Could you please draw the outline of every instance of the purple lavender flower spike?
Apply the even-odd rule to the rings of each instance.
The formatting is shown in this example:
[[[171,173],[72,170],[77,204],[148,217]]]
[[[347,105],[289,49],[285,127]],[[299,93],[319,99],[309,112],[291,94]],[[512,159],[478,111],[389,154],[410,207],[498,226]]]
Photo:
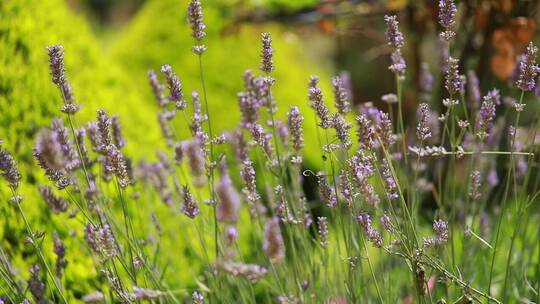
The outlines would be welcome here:
[[[267,74],[269,74],[274,70],[274,66],[273,57],[274,50],[272,47],[272,42],[270,34],[266,32],[261,34],[262,47],[261,62],[260,69]]]
[[[67,211],[67,210],[69,206],[66,200],[65,200],[61,197],[55,196],[52,192],[52,188],[47,186],[40,185],[38,188],[40,194],[47,204],[50,210],[55,214],[59,214],[59,213]]]
[[[421,105],[420,103],[417,113],[418,119],[418,123],[416,131],[417,136],[419,140],[424,141],[430,138],[432,135],[431,131],[429,127],[430,120],[430,116],[431,112],[427,103],[422,103]]]
[[[226,160],[222,160],[219,168],[221,176],[220,180],[216,188],[216,193],[218,198],[217,211],[216,215],[218,220],[222,222],[231,223],[235,223],[238,221],[240,206],[241,208],[241,200],[240,196],[236,190],[229,175],[228,170],[226,164]]]
[[[206,26],[204,22],[203,17],[202,4],[200,0],[191,0],[188,7],[188,20],[191,26],[192,31],[192,35],[197,41],[201,41],[206,35],[205,28],[206,30]]]
[[[178,110],[182,110],[186,108],[188,102],[184,101],[182,84],[178,76],[172,69],[171,65],[163,65],[160,70],[165,74],[167,81],[168,86],[170,93],[169,100],[175,102],[175,105]]]
[[[457,94],[462,90],[463,86],[463,80],[459,73],[459,60],[448,56],[447,65],[447,69],[445,75],[445,87],[449,93],[449,94],[453,95]]]
[[[344,115],[350,111],[350,95],[341,76],[337,76],[333,78],[332,83],[334,90],[335,104],[336,108],[340,114]]]
[[[278,217],[274,217],[265,224],[264,230],[263,249],[266,255],[272,263],[277,264],[281,263],[285,257],[285,248],[284,241],[282,236]]]
[[[444,28],[444,32],[441,33],[440,36],[447,41],[453,38],[456,34],[451,30],[455,23],[455,17],[457,13],[457,9],[456,5],[453,0],[439,0],[438,7],[439,5],[439,14],[438,12],[439,24]]]
[[[198,204],[196,200],[193,196],[190,190],[189,186],[185,185],[182,189],[183,203],[182,210],[181,208],[182,213],[183,213],[190,218],[195,218],[200,212],[200,210]]]
[[[62,94],[64,104],[61,109],[64,113],[70,114],[74,114],[80,109],[79,105],[74,104],[74,97],[71,86],[67,79],[64,63],[64,59],[63,46],[59,45],[48,46],[47,49],[49,57],[49,64],[52,80],[52,82],[58,86]]]
[[[6,149],[0,148],[0,173],[2,176],[8,183],[11,188],[15,190],[18,188],[21,176],[17,167],[17,163]]]
[[[319,126],[324,129],[329,129],[332,125],[332,121],[330,116],[330,112],[325,104],[323,99],[323,95],[322,91],[318,85],[319,78],[317,76],[313,76],[310,78],[309,89],[309,94],[308,98],[310,102],[310,106],[314,109],[319,119]]]
[[[402,34],[399,29],[399,23],[395,15],[390,16],[385,14],[384,19],[387,25],[387,28],[385,32],[385,37],[388,45],[395,50],[403,48],[404,43],[404,39]]]
[[[526,52],[519,64],[519,77],[516,82],[516,86],[523,91],[531,91],[535,88],[536,84],[537,76],[540,71],[540,67],[536,64],[536,60],[538,49],[531,41],[527,47]]]

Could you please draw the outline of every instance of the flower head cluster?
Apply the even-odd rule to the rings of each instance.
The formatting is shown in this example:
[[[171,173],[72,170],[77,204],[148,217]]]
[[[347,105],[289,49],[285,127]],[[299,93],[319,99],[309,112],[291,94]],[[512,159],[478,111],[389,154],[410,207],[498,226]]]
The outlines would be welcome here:
[[[283,238],[281,234],[281,230],[279,224],[279,217],[275,217],[267,221],[265,225],[264,230],[263,249],[266,255],[272,263],[278,264],[282,262],[285,257],[285,246]]]
[[[496,100],[493,94],[488,94],[483,97],[483,101],[478,112],[477,116],[476,135],[482,140],[488,137],[492,122],[496,114]]]
[[[268,74],[272,72],[274,70],[274,66],[273,57],[274,50],[272,47],[272,42],[270,34],[266,32],[261,34],[262,48],[261,61],[260,70]]]
[[[459,60],[452,57],[448,57],[447,62],[447,68],[445,74],[445,87],[451,96],[457,94],[463,90],[464,86],[463,78],[459,74]]]
[[[398,77],[403,78],[405,74],[406,65],[405,60],[402,55],[401,50],[404,44],[403,34],[399,30],[397,18],[395,15],[391,16],[385,15],[384,19],[387,25],[387,29],[385,33],[385,37],[389,46],[393,49],[391,56],[391,64],[389,67],[390,70],[395,73]]]
[[[237,222],[241,205],[241,200],[240,196],[234,187],[231,179],[229,175],[225,160],[224,159],[220,165],[220,169],[221,177],[219,182],[216,187],[216,192],[218,199],[216,215],[218,220],[222,222],[233,223]]]
[[[40,270],[41,272],[40,266],[36,264],[31,267],[29,271],[30,273],[30,277],[28,280],[28,289],[32,295],[36,304],[45,304],[49,303],[46,297],[45,292],[45,285],[40,276]]]
[[[337,198],[336,193],[335,193],[333,188],[329,185],[327,178],[323,173],[319,173],[318,175],[317,173],[317,180],[319,187],[320,196],[323,202],[325,202],[328,207],[330,208],[334,208],[337,204]]]
[[[448,41],[455,36],[455,32],[452,31],[452,28],[455,23],[455,17],[457,13],[457,8],[454,0],[439,0],[438,4],[439,10],[438,17],[440,25],[444,28],[444,32],[442,32],[439,36]]]
[[[348,160],[348,164],[353,180],[354,180],[359,192],[363,197],[366,202],[371,205],[375,205],[379,203],[380,199],[373,186],[368,181],[369,177],[373,176],[375,172],[374,161],[374,157],[366,151],[362,150],[358,150],[356,154],[352,158]]]
[[[426,247],[431,247],[441,245],[443,245],[447,243],[449,237],[448,224],[447,222],[441,219],[437,220],[435,220],[433,224],[433,229],[435,232],[436,236],[434,237],[424,238],[423,240],[425,248]]]
[[[190,218],[195,218],[200,212],[200,210],[198,204],[196,200],[193,196],[188,185],[184,185],[182,189],[183,203],[182,210],[181,208],[182,213],[189,217]]]
[[[108,224],[104,224],[100,226],[88,223],[85,229],[85,238],[89,246],[93,251],[101,256],[105,260],[110,259],[117,255],[116,242],[111,229]]]
[[[431,131],[429,127],[430,118],[430,114],[431,112],[427,103],[424,103],[420,104],[417,112],[418,120],[418,124],[416,129],[416,133],[418,138],[420,141],[424,141],[430,138],[432,135]]]
[[[537,77],[538,73],[540,72],[540,68],[538,64],[536,64],[536,60],[538,49],[531,41],[527,47],[526,52],[519,64],[519,76],[516,82],[516,86],[523,91],[530,91],[534,89],[536,85]]]
[[[206,35],[205,31],[206,27],[203,18],[202,4],[200,0],[190,0],[188,8],[188,20],[191,26],[192,31],[192,35],[200,45],[196,45],[193,49],[195,53],[200,55],[206,51],[206,46],[201,44],[202,40]]]
[[[2,176],[8,183],[10,187],[16,190],[18,188],[21,176],[17,167],[17,163],[16,162],[8,151],[0,147],[0,173]]]
[[[339,113],[343,115],[351,111],[350,106],[351,108],[351,98],[349,90],[346,87],[345,82],[342,75],[333,78],[332,83],[334,91],[335,106]]]
[[[58,86],[61,92],[64,103],[61,109],[64,113],[70,114],[74,114],[80,109],[79,105],[74,104],[74,97],[71,86],[67,79],[64,63],[64,59],[63,46],[59,45],[48,46],[47,49],[49,57],[49,65],[53,83]]]
[[[161,67],[161,71],[165,74],[170,94],[168,98],[170,101],[175,102],[175,105],[178,110],[182,110],[186,108],[187,102],[184,100],[182,84],[177,74],[173,71],[171,66],[167,64]]]
[[[328,233],[329,235],[328,221],[326,217],[319,217],[317,218],[318,226],[318,232],[320,240],[319,242],[321,246],[321,247],[326,249],[328,246]]]
[[[375,247],[382,247],[383,243],[383,239],[380,233],[373,227],[371,217],[368,213],[364,212],[360,212],[356,217],[356,220],[360,225],[362,227],[367,238]]]
[[[317,76],[313,76],[310,78],[309,89],[309,93],[308,98],[310,102],[310,106],[314,109],[317,115],[319,120],[319,125],[324,129],[329,129],[332,125],[332,121],[329,110],[323,100],[323,95],[322,91],[318,85],[319,79]]]

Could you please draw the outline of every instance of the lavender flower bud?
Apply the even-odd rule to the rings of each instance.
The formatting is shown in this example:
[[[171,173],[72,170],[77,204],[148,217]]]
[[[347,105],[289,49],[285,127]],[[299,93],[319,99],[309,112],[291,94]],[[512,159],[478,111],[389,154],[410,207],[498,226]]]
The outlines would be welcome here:
[[[149,70],[148,73],[148,80],[155,98],[161,108],[163,108],[168,104],[170,100],[164,96],[164,86],[159,80],[157,75],[154,70]]]
[[[261,71],[262,71],[268,74],[272,72],[274,70],[273,55],[274,50],[272,47],[272,42],[271,38],[270,33],[264,32],[266,33],[262,33],[262,40],[261,38],[262,44],[261,64],[260,67]]]
[[[347,162],[352,174],[352,177],[356,183],[357,186],[360,193],[368,204],[375,205],[379,203],[380,199],[378,195],[375,191],[372,185],[368,182],[368,178],[372,176],[376,172],[373,164],[374,160],[373,156],[368,154],[362,150],[358,150],[358,152]]]
[[[318,80],[319,80],[317,76],[312,76],[310,79],[309,90],[309,94],[308,98],[310,102],[310,106],[314,109],[319,119],[319,126],[323,128],[323,129],[327,129],[331,127],[332,123],[329,110],[325,104],[323,100],[323,95],[322,91],[318,85]]]
[[[303,148],[304,144],[303,132],[302,123],[304,119],[300,112],[299,108],[294,105],[287,114],[287,125],[291,133],[291,144],[296,153],[297,153]]]
[[[175,103],[176,109],[181,110],[185,109],[188,103],[184,100],[183,93],[182,84],[178,76],[172,69],[171,65],[163,65],[160,70],[165,74],[170,94],[169,99]]]
[[[383,228],[390,233],[394,233],[395,232],[395,228],[391,221],[390,217],[385,213],[380,217],[380,221]]]
[[[326,249],[328,246],[328,237],[329,231],[328,226],[328,222],[326,217],[319,217],[317,218],[318,222],[318,232],[320,240],[319,242],[322,248]]]
[[[351,208],[354,201],[355,195],[353,187],[348,175],[348,173],[345,169],[340,172],[339,179],[339,189],[342,196],[344,197],[349,208]]]
[[[49,303],[45,296],[45,285],[40,277],[40,268],[38,264],[31,266],[30,270],[30,277],[28,280],[28,289],[32,295],[36,304],[45,304]]]
[[[51,123],[51,129],[56,135],[61,147],[62,153],[64,155],[66,162],[65,166],[67,171],[71,171],[79,166],[80,164],[78,153],[75,147],[71,141],[68,133],[68,129],[64,126],[63,121],[59,118],[54,118]]]
[[[536,85],[537,76],[540,71],[540,67],[536,63],[536,57],[538,52],[538,48],[531,42],[527,46],[526,52],[519,64],[519,77],[516,82],[516,86],[523,91],[530,91],[534,89]]]
[[[434,246],[443,245],[447,243],[449,235],[448,228],[448,224],[446,221],[442,220],[435,220],[433,224],[433,230],[435,231],[436,235],[435,237],[429,238],[424,238],[423,240],[425,248],[426,247],[430,247]]]
[[[67,201],[61,197],[55,196],[52,192],[52,191],[51,187],[40,185],[38,188],[39,192],[41,196],[45,201],[52,212],[56,214],[67,211],[69,205]]]
[[[264,231],[263,248],[264,252],[271,262],[277,264],[281,263],[285,257],[285,245],[281,234],[281,230],[279,224],[279,218],[275,217],[267,221],[265,225]]]
[[[375,131],[371,122],[366,115],[362,114],[356,117],[357,127],[357,133],[359,144],[359,148],[369,150],[373,148],[375,143]]]
[[[334,89],[334,93],[335,103],[336,108],[340,114],[344,115],[350,111],[350,97],[349,92],[345,86],[344,79],[343,81],[342,76],[337,76],[333,78],[332,83]]]
[[[205,33],[206,26],[204,22],[203,17],[202,5],[200,0],[191,0],[188,7],[188,20],[191,26],[192,31],[192,35],[199,43],[206,35],[206,31]]]
[[[53,234],[54,244],[54,252],[56,255],[56,264],[55,262],[56,275],[59,279],[62,277],[63,269],[65,269],[68,263],[69,262],[65,259],[66,247],[56,232]]]
[[[274,189],[276,200],[276,210],[275,214],[280,218],[283,223],[294,223],[295,219],[288,206],[285,197],[284,189],[281,185],[277,185]]]
[[[487,94],[489,95],[484,96],[480,109],[477,115],[477,136],[483,141],[489,134],[489,130],[491,127],[491,123],[494,118],[496,114],[495,101],[493,95]]]
[[[89,246],[93,251],[101,256],[105,260],[113,258],[117,254],[116,247],[116,243],[110,227],[107,223],[100,227],[90,223],[87,223],[85,230],[85,238]]]
[[[383,241],[382,237],[378,231],[373,228],[371,219],[370,215],[364,212],[361,212],[360,214],[355,217],[357,221],[363,229],[366,237],[374,246],[379,248],[383,246]]]
[[[382,164],[380,169],[384,184],[387,196],[390,200],[394,200],[399,198],[399,197],[396,180],[395,180],[388,163],[385,158]]]
[[[326,205],[330,208],[334,208],[337,204],[337,199],[336,194],[334,191],[330,186],[325,175],[321,173],[317,173],[317,181],[319,186],[319,190],[322,201],[326,203]]]
[[[109,145],[107,148],[107,153],[105,161],[105,171],[112,173],[117,177],[119,185],[123,188],[127,187],[131,182],[129,175],[127,170],[126,159],[120,150],[117,149],[115,145]]]
[[[391,53],[391,65],[389,66],[389,70],[396,74],[399,79],[403,79],[405,76],[405,71],[407,66],[404,58],[400,50],[399,49]]]
[[[122,132],[120,121],[118,116],[113,116],[111,120],[112,134],[113,141],[117,148],[121,148],[125,146],[126,144]]]
[[[220,166],[220,170],[221,176],[220,180],[216,188],[216,193],[218,198],[217,211],[217,219],[222,222],[233,223],[237,222],[241,205],[241,199],[238,193],[234,187],[226,166],[225,160],[223,160]]]
[[[65,71],[63,47],[60,45],[55,45],[47,47],[49,58],[49,65],[52,78],[52,82],[58,86],[61,92],[64,101],[64,105],[62,107],[62,112],[69,114],[74,114],[79,110],[80,106],[74,104],[74,98],[71,86],[67,79]]]
[[[258,124],[254,124],[249,130],[255,142],[261,147],[262,147],[265,152],[266,156],[270,159],[272,158],[273,153],[273,149],[271,143],[272,134],[268,132],[264,129],[262,125]]]
[[[6,149],[0,148],[0,173],[5,180],[6,180],[11,188],[15,190],[18,188],[20,180],[21,180],[21,176],[17,167],[17,163]]]
[[[384,19],[387,25],[387,28],[385,32],[385,37],[388,45],[392,48],[396,50],[402,48],[404,44],[404,39],[402,34],[399,29],[399,23],[395,15],[390,16],[385,14]]]
[[[260,199],[260,196],[257,190],[256,185],[256,176],[255,169],[253,166],[253,162],[249,159],[243,160],[243,166],[240,172],[241,177],[244,183],[244,187],[242,190],[247,199],[251,216],[254,217],[256,216],[257,212],[256,206]]]
[[[476,170],[471,173],[470,177],[471,179],[471,183],[470,187],[469,196],[472,202],[474,202],[479,199],[481,195],[480,191],[481,183],[481,175],[479,171]]]
[[[416,129],[416,133],[419,140],[422,141],[429,139],[432,136],[431,131],[429,127],[430,117],[430,111],[429,106],[427,103],[423,103],[421,104],[420,104],[417,112],[418,118],[418,124]]]
[[[63,45],[53,45],[48,47],[47,47],[49,58],[49,65],[52,78],[52,82],[57,85],[60,85],[65,82],[66,78],[65,71],[64,60]]]
[[[200,212],[200,210],[198,204],[196,200],[193,196],[190,190],[188,185],[184,185],[182,190],[183,200],[182,213],[183,213],[190,218],[195,218]]]
[[[98,114],[97,119],[97,125],[99,133],[100,139],[100,143],[104,146],[100,147],[100,151],[105,151],[108,146],[112,144],[112,136],[110,131],[112,122],[111,118],[106,114],[104,110],[98,110],[97,113]]]
[[[198,291],[194,291],[192,294],[192,298],[193,304],[204,304],[204,296]]]
[[[133,296],[132,298],[136,301],[153,300],[158,299],[164,296],[164,293],[158,290],[149,289],[136,286],[133,286]]]
[[[242,119],[241,124],[244,128],[248,128],[257,122],[260,116],[259,109],[260,105],[254,101],[256,100],[252,98],[246,93],[239,93],[238,96],[238,101]]]
[[[349,135],[349,131],[352,127],[352,126],[347,120],[346,122],[345,118],[341,115],[337,113],[334,115],[332,115],[332,123],[333,127],[336,131],[336,135],[338,138],[340,142],[340,148],[345,150],[349,149],[352,145]]]
[[[448,57],[447,63],[447,67],[445,75],[445,87],[450,95],[454,95],[460,92],[463,88],[464,84],[462,79],[459,73],[459,60],[452,57]]]
[[[382,111],[378,111],[378,121],[376,127],[376,132],[378,135],[378,139],[381,145],[385,146],[388,150],[395,142],[395,137],[392,131],[392,123],[390,119],[388,114]]]
[[[256,264],[247,264],[236,262],[228,261],[218,263],[218,267],[224,272],[232,275],[237,277],[246,278],[249,282],[254,283],[258,282],[260,279],[266,275],[268,271],[266,268]]]
[[[42,164],[45,169],[49,168],[52,170],[60,171],[66,168],[66,160],[62,148],[61,144],[56,133],[45,129],[40,131],[37,138],[36,143],[34,150],[34,154]]]
[[[203,151],[206,155],[205,149],[208,143],[209,139],[209,135],[204,131],[203,126],[203,122],[207,120],[208,116],[202,112],[202,108],[198,92],[194,91],[192,93],[192,99],[193,103],[194,111],[192,119],[190,126],[193,136],[196,138],[203,149]]]
[[[457,12],[457,7],[453,0],[439,0],[438,7],[439,5],[439,13],[438,15],[439,19],[439,23],[445,30],[440,36],[447,41],[454,37],[455,33],[451,29],[455,22],[455,16]]]
[[[189,167],[191,172],[196,179],[196,186],[202,186],[204,182],[205,164],[205,158],[203,154],[202,147],[195,141],[189,141],[186,146],[186,154]]]

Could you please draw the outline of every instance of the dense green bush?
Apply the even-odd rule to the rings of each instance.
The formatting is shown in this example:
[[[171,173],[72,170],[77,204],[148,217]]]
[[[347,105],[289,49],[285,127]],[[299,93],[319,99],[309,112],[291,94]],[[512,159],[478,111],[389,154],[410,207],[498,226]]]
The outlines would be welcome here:
[[[61,99],[56,87],[50,82],[45,46],[58,43],[64,45],[67,70],[77,102],[83,106],[77,117],[79,126],[94,118],[96,109],[103,108],[112,114],[119,114],[126,133],[127,142],[126,153],[135,159],[154,158],[155,148],[164,146],[157,122],[157,107],[147,83],[146,73],[149,68],[158,69],[164,63],[171,63],[184,82],[186,94],[200,86],[196,56],[190,52],[192,43],[182,1],[149,1],[131,24],[113,41],[110,53],[92,32],[86,21],[72,13],[61,0],[32,1],[28,0],[10,0],[0,2],[0,109],[2,116],[0,123],[0,136],[4,141],[4,146],[14,153],[23,174],[24,207],[30,216],[35,229],[53,228],[63,236],[82,233],[82,225],[66,215],[53,218],[35,189],[35,184],[46,181],[32,157],[33,140],[39,128],[48,125],[51,118],[60,114]],[[234,128],[239,116],[236,93],[242,89],[242,72],[248,68],[257,69],[259,61],[259,33],[263,30],[271,30],[276,50],[277,78],[276,93],[282,115],[292,103],[306,106],[307,83],[310,73],[319,73],[329,83],[328,73],[321,72],[327,67],[316,66],[303,57],[299,39],[278,26],[244,26],[233,34],[223,35],[228,20],[217,7],[205,13],[209,23],[208,51],[204,62],[212,115],[219,131]],[[188,264],[198,263],[198,259],[190,258],[193,253],[189,239],[195,233],[185,228],[185,221],[171,221],[170,210],[158,207],[157,213],[164,216],[163,225],[169,241],[163,243],[163,250],[175,269],[182,269]],[[67,241],[69,265],[65,279],[71,293],[80,296],[91,289],[96,276],[90,257],[79,253],[86,252],[83,243]],[[2,247],[20,268],[22,277],[26,277],[28,265],[21,260],[30,248],[20,248],[16,240],[25,234],[18,220],[2,220],[0,232],[4,240]],[[192,284],[192,273],[186,271],[167,280],[176,287]],[[16,215],[10,205],[2,204],[3,219]],[[51,236],[46,235],[44,246],[46,252],[52,252]],[[9,197],[7,188],[3,184],[0,188],[3,199]],[[314,128],[306,128],[306,136],[314,138]],[[307,160],[314,164],[319,156],[308,155]],[[156,201],[155,196],[143,196],[143,200]],[[140,211],[149,209],[151,204],[142,204]],[[181,135],[188,136],[188,130],[181,130]],[[307,140],[310,145],[316,144],[316,140]],[[306,125],[313,124],[313,120],[307,119]]]

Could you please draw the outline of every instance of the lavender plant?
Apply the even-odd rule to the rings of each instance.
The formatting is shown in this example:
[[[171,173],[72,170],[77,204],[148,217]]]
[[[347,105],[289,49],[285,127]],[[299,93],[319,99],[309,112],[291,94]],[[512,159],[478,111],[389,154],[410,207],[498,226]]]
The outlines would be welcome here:
[[[387,45],[392,49],[390,70],[396,78],[396,94],[386,94],[381,99],[390,106],[397,102],[396,128],[390,114],[366,103],[352,113],[352,92],[346,73],[332,78],[335,113],[328,105],[317,75],[306,81],[306,99],[314,113],[303,113],[294,105],[282,119],[277,110],[280,104],[271,89],[280,82],[272,74],[276,67],[270,33],[262,33],[260,75],[250,69],[243,74],[244,88],[237,96],[241,118],[236,129],[215,135],[204,80],[203,54],[208,51],[202,40],[206,35],[201,1],[191,0],[188,7],[188,17],[195,43],[192,51],[198,56],[202,98],[194,89],[188,102],[179,76],[170,65],[162,65],[163,78],[153,71],[148,71],[149,84],[160,110],[157,117],[168,151],[156,151],[157,161],[134,163],[122,149],[128,144],[123,136],[120,118],[98,109],[96,120],[78,128],[78,110],[67,77],[62,46],[47,47],[52,81],[60,89],[63,115],[37,134],[33,156],[51,185],[36,186],[44,203],[55,217],[65,212],[78,221],[78,233],[63,236],[54,231],[36,231],[26,216],[18,164],[7,150],[0,148],[0,172],[11,192],[9,202],[22,220],[35,262],[25,283],[13,270],[12,262],[0,251],[1,302],[67,303],[78,299],[86,303],[112,302],[209,303],[233,302],[326,303],[395,302],[403,298],[422,303],[514,302],[518,299],[539,299],[540,281],[538,231],[532,231],[527,223],[539,219],[533,203],[537,202],[539,181],[536,138],[537,123],[527,130],[520,129],[520,113],[526,109],[525,94],[535,88],[540,69],[536,63],[537,49],[531,41],[519,65],[515,86],[519,91],[519,100],[511,105],[516,114],[512,124],[496,116],[502,99],[498,90],[492,89],[480,100],[479,80],[473,71],[461,76],[459,61],[450,55],[457,7],[454,1],[439,1],[439,21],[448,57],[440,72],[446,92],[439,105],[433,101],[433,76],[427,64],[422,64],[420,96],[414,129],[405,128],[402,90],[406,79],[406,64],[402,52],[405,37],[399,30],[397,16],[385,16]],[[184,234],[186,242],[193,241],[200,250],[192,251],[203,267],[177,271],[191,271],[196,285],[168,286],[167,260],[159,253],[169,234]],[[96,277],[91,292],[84,295],[68,293],[65,271],[74,264],[67,258],[70,250],[62,240],[73,237],[84,243]],[[164,231],[155,212],[144,213],[162,203],[171,219],[181,221],[186,231]],[[320,151],[304,151],[304,128],[317,128]],[[303,164],[304,153],[320,153],[323,163],[313,172]],[[508,165],[504,170],[501,189],[493,157],[504,158]],[[318,186],[315,198],[304,188],[310,180]],[[304,115],[314,115],[316,126],[304,126]],[[191,138],[179,138],[177,128],[190,129]],[[54,240],[51,254],[43,244],[46,238]],[[239,244],[240,237],[250,240],[248,249]],[[496,223],[487,224],[486,213],[496,219]],[[435,203],[436,209],[424,210],[430,201]],[[503,248],[509,250],[502,261]],[[519,249],[519,262],[514,253]]]

